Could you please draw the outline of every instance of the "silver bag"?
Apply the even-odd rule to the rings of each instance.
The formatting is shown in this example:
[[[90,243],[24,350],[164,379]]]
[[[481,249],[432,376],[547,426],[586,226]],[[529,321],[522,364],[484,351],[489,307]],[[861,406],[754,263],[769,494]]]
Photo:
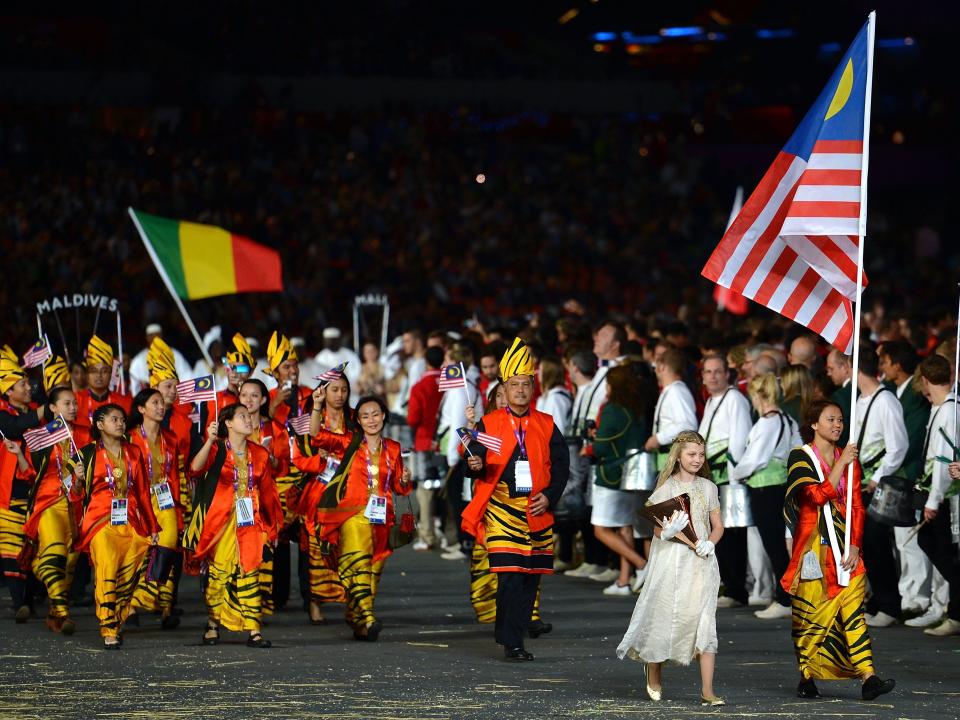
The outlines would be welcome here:
[[[751,509],[749,490],[747,485],[739,483],[735,484],[731,482],[719,488],[719,494],[723,526],[730,528],[738,528],[749,527],[754,525]]]
[[[658,475],[655,454],[634,449],[626,450],[627,459],[622,468],[620,490],[627,491],[650,491],[655,489]]]

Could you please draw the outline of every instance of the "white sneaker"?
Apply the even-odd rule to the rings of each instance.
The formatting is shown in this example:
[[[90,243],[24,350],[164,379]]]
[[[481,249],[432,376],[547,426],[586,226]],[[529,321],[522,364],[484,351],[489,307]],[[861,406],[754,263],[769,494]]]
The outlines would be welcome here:
[[[924,614],[906,621],[905,625],[909,627],[924,628],[928,628],[937,624],[942,620],[944,613],[940,607],[931,606]]]
[[[553,566],[553,571],[559,573],[564,572],[573,568],[574,567],[573,563],[560,560],[561,559],[555,559]]]
[[[782,605],[776,602],[772,602],[766,609],[754,612],[754,614],[757,618],[764,619],[770,619],[789,618],[792,614],[791,607]]]
[[[925,629],[924,633],[931,636],[944,637],[960,635],[960,621],[947,618],[938,626]]]
[[[467,556],[459,548],[441,554],[441,558],[445,560],[464,560]]]
[[[597,565],[589,563],[584,563],[575,569],[569,570],[564,573],[566,577],[587,578],[591,575],[596,573],[603,569],[603,568]]]
[[[720,595],[717,600],[717,608],[738,608],[743,606],[743,604],[735,599],[724,595]]]
[[[866,624],[870,627],[888,627],[899,624],[899,619],[886,613],[881,611],[874,615],[866,615]]]
[[[645,581],[648,565],[643,567],[645,568],[635,570],[634,577],[630,585],[632,592],[639,593]]]
[[[432,548],[429,544],[422,540],[418,540],[414,542],[412,546],[414,550],[420,552],[428,551]]]
[[[764,597],[751,595],[748,599],[748,605],[752,606],[767,608],[773,601],[771,597]]]
[[[628,596],[633,593],[629,584],[621,586],[616,580],[602,591],[604,595],[613,596]]]
[[[607,568],[595,574],[589,576],[589,579],[598,582],[607,583],[616,580],[619,576],[619,571]]]

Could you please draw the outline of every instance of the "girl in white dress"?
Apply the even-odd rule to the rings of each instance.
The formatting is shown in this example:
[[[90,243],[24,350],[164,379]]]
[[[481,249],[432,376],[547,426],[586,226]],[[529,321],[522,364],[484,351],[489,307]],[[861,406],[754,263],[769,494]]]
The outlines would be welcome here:
[[[625,635],[617,650],[618,658],[628,657],[644,663],[647,693],[652,700],[659,701],[662,695],[661,671],[663,663],[669,661],[684,665],[699,656],[702,684],[701,705],[724,705],[723,699],[714,695],[713,678],[718,644],[715,619],[720,577],[714,550],[723,533],[717,487],[711,480],[705,457],[705,441],[697,432],[683,431],[675,440],[648,504],[655,504],[686,493],[690,496],[690,516],[682,512],[661,520],[661,527],[656,528],[649,561],[647,578]],[[698,540],[696,551],[683,543],[671,542],[691,521]]]

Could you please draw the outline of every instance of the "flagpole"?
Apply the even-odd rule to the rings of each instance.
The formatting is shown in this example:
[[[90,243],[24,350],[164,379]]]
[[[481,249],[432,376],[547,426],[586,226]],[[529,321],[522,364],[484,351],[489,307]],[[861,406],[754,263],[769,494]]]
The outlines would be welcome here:
[[[957,382],[960,377],[960,302],[958,302],[958,324],[956,340],[954,370],[954,375],[953,379],[954,387],[954,393],[958,392],[957,386]],[[960,448],[960,424],[958,424],[958,418],[960,418],[960,413],[958,413],[958,403],[954,402],[954,422],[955,444]],[[953,459],[958,460],[955,456]],[[957,286],[960,287],[960,282]]]
[[[467,384],[467,379],[463,363],[460,361],[459,365],[461,372],[461,376],[463,380],[463,389],[465,394],[467,405],[468,406],[472,405],[470,398],[469,390]]]
[[[56,323],[61,339],[64,348],[64,352],[68,365],[71,361],[69,348],[59,316],[56,309],[53,310]]]
[[[856,285],[856,300],[854,322],[854,339],[852,361],[850,429],[851,436],[856,427],[857,417],[857,381],[859,369],[860,336],[861,332],[861,307],[863,283],[864,255],[866,232],[867,185],[869,157],[870,125],[876,13],[872,10],[868,17],[867,40],[867,70],[865,88],[864,121],[862,163],[860,181],[860,212],[858,228],[858,255]],[[854,464],[850,463],[847,470],[847,483],[845,503],[844,560],[849,559],[852,521],[852,506],[854,475]],[[838,567],[838,583],[843,586],[849,585],[851,572]]]
[[[78,449],[68,423],[65,420],[62,415],[58,413],[59,419],[64,422],[64,424],[67,429],[69,436],[70,442],[75,454],[79,457],[80,453]]]
[[[150,243],[144,230],[132,207],[128,207],[128,212],[139,234],[144,245],[160,276],[175,302],[201,352],[203,357],[210,367],[214,367],[213,361],[185,307],[182,302],[155,251]]]
[[[125,389],[123,358],[123,344],[122,339],[121,316],[119,307],[116,312],[116,320],[118,344],[118,357],[120,361],[119,372],[120,394],[126,394]]]
[[[38,335],[38,339],[43,339],[45,336],[42,329],[42,325],[40,315],[38,312],[36,315]]]

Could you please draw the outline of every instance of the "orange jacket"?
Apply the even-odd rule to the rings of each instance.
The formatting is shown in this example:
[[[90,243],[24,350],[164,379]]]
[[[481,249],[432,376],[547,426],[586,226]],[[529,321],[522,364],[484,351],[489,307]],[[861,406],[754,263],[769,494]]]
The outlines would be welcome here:
[[[307,386],[299,385],[297,388],[297,405],[301,414],[309,412],[312,402],[312,392]],[[285,425],[290,415],[290,406],[286,403],[281,403],[276,409],[273,419],[280,424]],[[278,393],[278,388],[274,388],[269,391],[269,402],[272,402],[276,397]]]
[[[161,452],[164,458],[163,467],[159,468],[161,475],[160,482],[165,481],[169,484],[177,517],[178,529],[183,530],[184,507],[182,502],[180,469],[182,464],[177,436],[172,431],[161,428],[159,438],[161,445]],[[128,430],[130,442],[140,449],[144,461],[145,477],[149,489],[152,485],[153,479],[150,474],[152,459],[148,442],[141,428],[132,428]]]
[[[316,536],[318,525],[316,515],[317,506],[326,487],[319,479],[319,475],[325,471],[327,466],[327,457],[331,455],[339,460],[343,457],[343,452],[327,451],[320,447],[320,440],[316,437],[299,437],[294,446],[293,464],[304,476],[298,499],[294,511],[303,518],[305,530],[310,536]],[[348,445],[354,434],[348,430],[343,433]]]
[[[80,450],[85,482],[84,492],[85,504],[83,518],[76,547],[78,551],[87,551],[93,538],[110,520],[113,493],[107,479],[107,468],[108,460],[106,451],[99,442],[92,442]],[[145,467],[140,448],[124,440],[122,446],[127,474],[128,523],[135,532],[144,537],[159,533],[160,529],[152,508],[149,485],[145,475]]]
[[[66,441],[40,451],[30,454],[31,466],[37,478],[32,493],[28,519],[24,527],[25,534],[32,539],[37,539],[40,516],[44,511],[53,505],[66,495],[60,473],[69,471],[72,446]],[[80,526],[83,510],[83,489],[80,483],[74,482],[69,498],[70,508],[73,512],[76,526]],[[78,447],[85,447],[90,441],[89,435],[84,428],[72,427],[74,441]]]
[[[20,470],[16,455],[9,452],[4,444],[0,441],[0,508],[9,509],[14,481],[33,482],[34,476],[32,469]],[[0,412],[18,418],[22,417],[21,413],[4,398],[0,397]],[[9,438],[19,443],[24,452],[27,453],[25,441],[11,436]],[[34,413],[32,426],[39,426],[40,422]]]
[[[93,412],[103,405],[114,403],[121,406],[129,416],[132,405],[132,396],[110,391],[103,397],[99,398],[93,395],[91,389],[88,388],[75,392],[78,409],[75,425],[84,427],[89,431],[92,427]]]
[[[556,427],[551,416],[531,408],[528,414],[520,418],[515,417],[507,407],[487,414],[477,428],[502,440],[501,453],[485,452],[484,465],[481,476],[477,478],[474,488],[474,497],[463,512],[461,526],[463,530],[480,541],[484,541],[484,517],[487,505],[518,444],[511,421],[512,416],[518,428],[522,425],[525,432],[525,446],[532,477],[532,490],[530,497],[546,490],[551,485],[551,472],[550,441]],[[530,531],[542,530],[553,525],[553,515],[549,510],[540,515],[531,515],[528,510],[526,514]],[[471,450],[476,454],[475,444],[471,444]]]
[[[232,531],[226,524],[233,522],[240,553],[240,563],[244,573],[251,572],[261,565],[265,542],[276,540],[283,520],[283,512],[266,449],[256,443],[247,442],[248,459],[253,465],[253,485],[250,495],[253,499],[254,525],[237,528],[234,513],[237,494],[234,489],[236,460],[232,450],[225,447],[225,458],[217,477],[205,477],[215,461],[219,445],[214,445],[203,468],[192,473],[199,478],[197,494],[198,505],[193,512],[205,512],[199,539],[193,550],[195,557],[202,560],[213,553],[223,533]],[[213,494],[208,504],[202,499]],[[208,488],[208,483],[215,484]]]

